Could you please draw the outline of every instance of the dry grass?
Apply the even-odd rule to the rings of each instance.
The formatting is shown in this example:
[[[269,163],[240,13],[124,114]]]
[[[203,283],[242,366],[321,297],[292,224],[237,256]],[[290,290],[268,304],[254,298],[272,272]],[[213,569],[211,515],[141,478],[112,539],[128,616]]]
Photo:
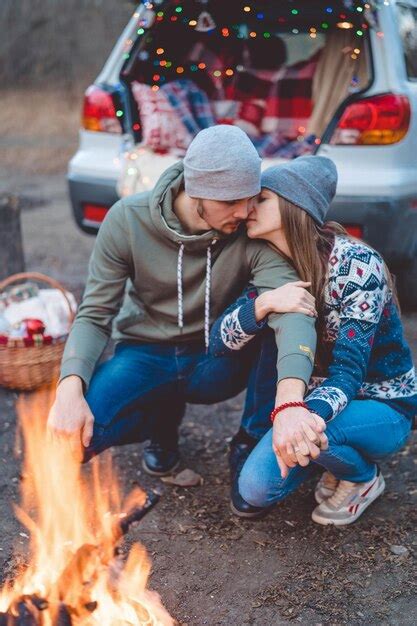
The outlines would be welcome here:
[[[0,169],[31,174],[48,174],[64,172],[69,159],[75,151],[77,146],[82,103],[82,89],[64,93],[60,90],[11,89],[0,92]]]

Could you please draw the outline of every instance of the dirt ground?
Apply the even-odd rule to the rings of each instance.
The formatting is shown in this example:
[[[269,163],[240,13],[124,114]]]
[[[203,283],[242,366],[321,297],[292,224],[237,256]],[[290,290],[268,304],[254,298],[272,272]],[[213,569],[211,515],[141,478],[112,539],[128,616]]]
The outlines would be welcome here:
[[[181,432],[181,447],[184,467],[192,468],[204,477],[203,486],[186,489],[171,487],[145,475],[141,468],[141,448],[135,445],[115,450],[113,455],[126,490],[136,484],[162,493],[160,503],[130,535],[129,540],[142,540],[152,557],[153,571],[150,586],[159,592],[166,607],[183,626],[248,625],[268,626],[295,622],[308,625],[331,624],[416,624],[417,491],[416,468],[417,437],[413,436],[408,446],[381,467],[387,482],[387,491],[354,526],[339,529],[319,527],[310,520],[313,507],[312,483],[308,484],[261,522],[245,522],[231,515],[228,504],[227,441],[238,425],[242,406],[242,396],[213,407],[189,407]],[[94,239],[78,231],[71,217],[64,176],[65,159],[75,146],[74,129],[78,124],[72,105],[70,122],[61,133],[59,122],[48,137],[42,136],[43,116],[33,115],[33,126],[39,130],[28,139],[13,115],[9,116],[0,144],[0,188],[22,195],[24,208],[22,217],[27,268],[44,272],[60,280],[79,296],[85,279],[87,263]],[[19,533],[25,532],[15,519],[11,505],[18,500],[20,461],[13,454],[15,431],[15,394],[2,390],[0,394],[0,514],[1,518],[0,569],[2,580],[14,571],[14,549],[25,555],[27,538]],[[404,318],[407,336],[417,358],[417,313]],[[406,552],[399,557],[393,553],[392,546],[405,546]]]

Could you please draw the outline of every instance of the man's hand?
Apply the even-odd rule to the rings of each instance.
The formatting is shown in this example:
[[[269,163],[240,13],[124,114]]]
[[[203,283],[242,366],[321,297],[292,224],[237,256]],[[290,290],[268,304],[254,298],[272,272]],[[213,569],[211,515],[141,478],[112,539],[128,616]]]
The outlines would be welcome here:
[[[72,443],[79,446],[80,440],[85,447],[89,446],[93,433],[94,417],[84,397],[83,392],[82,380],[77,376],[68,376],[58,385],[55,401],[50,410],[47,425],[49,431],[53,437],[57,437],[63,439],[68,439]]]
[[[322,418],[301,407],[288,408],[279,413],[275,419],[273,427],[273,447],[281,473],[282,478],[286,478],[288,474],[288,469],[298,464],[304,467],[308,465],[311,459],[317,458],[322,450],[328,448],[328,441],[324,431],[327,425]]]

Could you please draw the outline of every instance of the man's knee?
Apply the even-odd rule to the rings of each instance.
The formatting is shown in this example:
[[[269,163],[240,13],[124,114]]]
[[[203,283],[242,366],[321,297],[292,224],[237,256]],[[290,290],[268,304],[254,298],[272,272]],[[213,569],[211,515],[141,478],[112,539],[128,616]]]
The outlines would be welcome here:
[[[272,488],[270,481],[266,480],[257,472],[252,469],[249,464],[244,466],[240,474],[238,483],[239,485],[239,493],[244,500],[253,506],[260,507],[266,507],[273,503],[277,502],[283,499],[285,495],[279,484],[280,481],[277,481],[276,488]]]
[[[253,474],[252,472],[248,472],[243,468],[238,480],[239,488],[239,493],[244,500],[253,506],[260,507],[266,507],[268,503],[267,502],[266,491],[261,479]]]

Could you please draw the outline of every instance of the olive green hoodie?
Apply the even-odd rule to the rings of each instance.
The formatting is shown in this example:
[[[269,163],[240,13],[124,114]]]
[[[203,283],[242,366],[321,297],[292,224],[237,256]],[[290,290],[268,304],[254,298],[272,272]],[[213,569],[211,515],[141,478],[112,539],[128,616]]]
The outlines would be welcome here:
[[[264,242],[248,239],[244,227],[227,238],[212,230],[199,235],[186,235],[173,211],[174,200],[183,187],[183,165],[181,161],[164,172],[152,192],[137,194],[118,201],[109,211],[99,230],[89,265],[89,274],[84,296],[65,348],[60,379],[73,374],[82,378],[87,387],[99,358],[108,342],[113,324],[113,335],[116,340],[159,343],[176,343],[207,339],[209,324],[234,300],[250,280],[259,290],[273,289],[298,278],[293,268]],[[301,314],[269,315],[269,325],[275,330],[278,349],[278,379],[293,377],[308,382],[312,370],[316,338],[313,318]]]

